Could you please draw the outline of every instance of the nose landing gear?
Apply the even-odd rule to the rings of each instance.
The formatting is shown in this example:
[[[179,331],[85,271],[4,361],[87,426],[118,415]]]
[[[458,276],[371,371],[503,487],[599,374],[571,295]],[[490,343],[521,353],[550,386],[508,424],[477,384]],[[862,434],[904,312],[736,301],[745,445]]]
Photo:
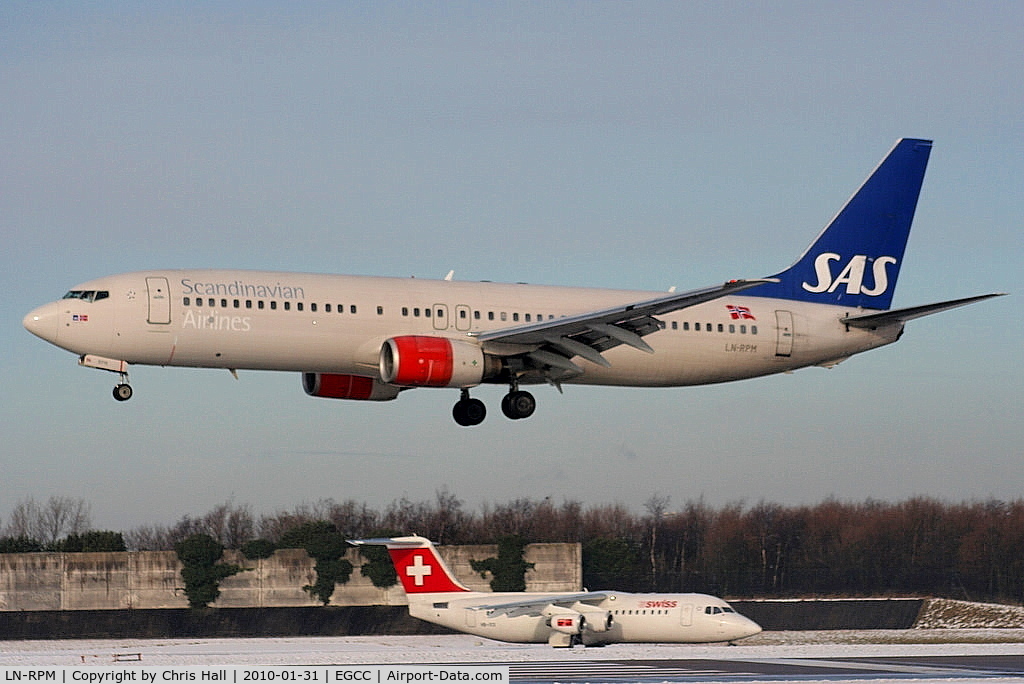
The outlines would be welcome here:
[[[129,383],[128,373],[124,370],[119,371],[120,381],[113,389],[113,398],[121,402],[129,400],[133,395],[133,390]]]

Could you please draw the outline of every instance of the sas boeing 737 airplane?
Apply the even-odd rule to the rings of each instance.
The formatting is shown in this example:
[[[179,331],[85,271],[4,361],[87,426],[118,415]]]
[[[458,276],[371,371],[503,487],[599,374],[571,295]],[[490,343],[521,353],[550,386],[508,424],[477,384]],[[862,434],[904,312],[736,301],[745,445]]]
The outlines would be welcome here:
[[[413,617],[460,631],[500,641],[522,643],[547,643],[555,647],[617,643],[694,643],[727,642],[752,636],[762,631],[759,625],[736,612],[722,599],[702,594],[633,594],[610,591],[601,591],[561,594],[515,592],[495,593],[472,591],[459,582],[438,554],[430,541],[421,536],[348,541],[356,545],[386,545],[409,602],[409,612]]]
[[[459,425],[478,425],[486,415],[485,405],[468,392],[484,382],[510,386],[500,405],[507,418],[523,419],[535,412],[535,398],[521,387],[539,383],[659,387],[721,383],[816,366],[830,367],[855,354],[897,341],[908,320],[997,296],[990,294],[901,309],[890,309],[932,142],[902,138],[796,263],[768,279],[739,280],[682,293],[655,294],[647,292],[416,279],[229,270],[160,270],[113,275],[74,286],[62,299],[36,308],[23,319],[24,326],[35,335],[78,356],[80,365],[116,372],[121,377],[112,394],[121,401],[131,398],[128,371],[130,364],[300,372],[305,393],[317,397],[371,401],[389,401],[411,388],[454,388],[461,393],[452,413]]]

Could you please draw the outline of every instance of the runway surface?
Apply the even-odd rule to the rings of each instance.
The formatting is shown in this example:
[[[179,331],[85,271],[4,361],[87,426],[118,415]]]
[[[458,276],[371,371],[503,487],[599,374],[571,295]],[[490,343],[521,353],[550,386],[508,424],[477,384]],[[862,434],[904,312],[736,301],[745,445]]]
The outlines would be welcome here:
[[[545,645],[504,644],[470,636],[338,637],[240,639],[69,640],[0,642],[0,666],[110,666],[130,668],[139,666],[282,665],[320,666],[366,664],[418,664],[509,665],[510,682],[838,682],[1024,682],[1024,630],[977,630],[920,630],[844,632],[765,632],[734,647],[723,645],[614,645],[602,648],[552,649]]]
[[[839,681],[856,679],[863,681],[910,679],[915,681],[960,680],[1004,680],[1012,678],[1024,679],[1024,655],[1016,656],[973,656],[862,658],[784,658],[711,660],[707,659],[650,661],[644,660],[623,661],[541,662],[510,665],[510,681],[533,682],[739,682],[774,681],[778,682]]]

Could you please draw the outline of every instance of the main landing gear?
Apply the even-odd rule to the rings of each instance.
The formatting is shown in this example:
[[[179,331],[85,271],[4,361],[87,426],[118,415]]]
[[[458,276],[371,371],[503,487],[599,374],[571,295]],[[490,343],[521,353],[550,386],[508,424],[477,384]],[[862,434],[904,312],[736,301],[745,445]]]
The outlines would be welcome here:
[[[533,414],[536,408],[536,401],[531,393],[519,390],[515,386],[504,396],[501,402],[502,413],[509,419],[516,420],[527,418]],[[461,389],[461,399],[453,406],[453,417],[457,424],[464,426],[472,426],[480,424],[486,416],[486,408],[481,400],[470,398],[468,389]]]

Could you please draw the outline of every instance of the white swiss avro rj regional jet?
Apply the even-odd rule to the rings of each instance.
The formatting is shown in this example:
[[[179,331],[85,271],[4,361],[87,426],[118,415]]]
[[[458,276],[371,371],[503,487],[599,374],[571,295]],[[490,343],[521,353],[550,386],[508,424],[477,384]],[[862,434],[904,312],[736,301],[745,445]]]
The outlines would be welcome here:
[[[318,397],[371,401],[390,401],[409,388],[454,388],[461,393],[452,413],[458,425],[478,425],[486,415],[485,405],[468,393],[483,382],[509,386],[500,406],[510,420],[530,417],[537,402],[522,386],[540,383],[659,387],[721,383],[816,366],[830,367],[855,354],[897,341],[908,320],[997,296],[990,294],[901,309],[890,308],[932,142],[902,138],[793,267],[766,279],[738,280],[688,292],[664,293],[457,281],[230,270],[158,270],[107,276],[75,286],[61,299],[33,310],[22,321],[30,333],[78,355],[80,365],[116,372],[121,377],[112,394],[121,401],[131,398],[128,371],[130,364],[300,372],[305,393]]]
[[[758,624],[736,612],[723,599],[703,594],[635,594],[612,591],[565,593],[502,592],[498,593],[472,591],[459,582],[427,538],[412,536],[348,541],[354,545],[386,545],[409,601],[409,612],[413,617],[460,631],[500,641],[523,643],[547,643],[555,647],[571,647],[576,644],[599,645],[614,643],[696,643],[729,642],[758,634],[763,630]]]

